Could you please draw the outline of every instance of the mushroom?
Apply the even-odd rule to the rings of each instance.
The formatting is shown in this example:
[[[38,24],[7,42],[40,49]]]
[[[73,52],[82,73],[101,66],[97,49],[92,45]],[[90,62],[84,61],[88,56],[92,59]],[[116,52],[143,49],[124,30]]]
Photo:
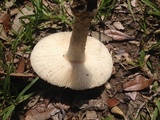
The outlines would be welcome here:
[[[32,67],[37,74],[44,80],[56,86],[70,88],[76,90],[83,90],[92,88],[97,87],[102,85],[110,78],[112,71],[113,64],[111,55],[106,47],[98,40],[92,37],[88,36],[89,27],[92,19],[96,13],[97,4],[93,4],[93,1],[97,3],[97,0],[86,0],[86,2],[78,3],[73,1],[71,8],[75,18],[73,25],[73,32],[65,32],[55,33],[48,36],[40,40],[36,45],[33,50],[31,54],[31,59],[30,57]]]

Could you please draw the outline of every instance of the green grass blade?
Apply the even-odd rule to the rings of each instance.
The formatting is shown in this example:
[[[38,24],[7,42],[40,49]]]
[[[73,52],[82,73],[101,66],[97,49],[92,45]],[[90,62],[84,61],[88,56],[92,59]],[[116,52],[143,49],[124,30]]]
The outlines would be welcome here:
[[[102,120],[113,120],[114,116],[110,115],[108,116],[104,119]]]
[[[145,51],[143,50],[141,50],[139,54],[140,54],[139,61],[140,66],[143,67],[145,59]]]
[[[32,81],[29,83],[31,84],[29,84],[20,92],[15,101],[17,102],[15,103],[19,103],[19,101],[21,101],[24,96],[23,96],[27,90],[31,88],[32,86],[33,84],[34,86],[35,81],[36,83],[39,78],[40,77],[38,77],[36,78]]]
[[[157,5],[152,2],[148,0],[142,0],[142,2],[149,6],[153,9],[154,9],[154,12],[149,12],[149,14],[153,14],[159,16],[160,16],[160,9]]]
[[[153,116],[152,116],[151,120],[158,120],[158,109],[156,107],[153,112]]]
[[[21,96],[19,99],[18,104],[26,100],[32,96],[33,94],[34,96],[34,92],[33,92],[31,93],[30,93],[26,95]]]
[[[8,98],[8,96],[10,100],[11,98],[10,91],[11,81],[10,83],[10,78],[11,68],[12,70],[11,66],[8,66],[7,69],[7,74],[4,82],[3,89],[3,95],[6,101]]]
[[[13,105],[11,105],[3,110],[1,114],[0,112],[0,115],[3,115],[2,120],[8,120],[8,119],[11,115],[15,108],[15,105],[11,104]]]
[[[156,103],[156,105],[158,109],[158,110],[160,114],[160,100],[157,100]]]
[[[135,17],[132,9],[131,2],[130,0],[127,0],[128,7],[130,11],[134,21],[135,21]]]

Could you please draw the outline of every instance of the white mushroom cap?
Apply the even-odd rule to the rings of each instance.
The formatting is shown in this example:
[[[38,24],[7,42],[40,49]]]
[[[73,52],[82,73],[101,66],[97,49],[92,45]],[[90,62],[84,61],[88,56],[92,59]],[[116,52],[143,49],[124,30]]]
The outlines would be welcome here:
[[[65,56],[69,46],[71,36],[71,32],[62,32],[60,33],[56,33],[48,36],[40,40],[34,48],[31,54],[31,64],[35,72],[44,80],[54,85],[56,85],[60,87],[65,87],[77,90],[81,90],[88,89],[103,85],[110,77],[112,72],[113,62],[112,63],[112,58],[108,50],[101,42],[96,39],[92,37],[87,37],[86,47],[85,54],[85,62],[79,63],[69,62]]]

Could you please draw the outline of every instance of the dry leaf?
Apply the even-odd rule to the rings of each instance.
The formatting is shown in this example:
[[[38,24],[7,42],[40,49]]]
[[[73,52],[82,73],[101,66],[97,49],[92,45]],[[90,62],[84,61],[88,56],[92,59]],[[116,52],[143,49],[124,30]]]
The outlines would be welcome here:
[[[5,4],[5,8],[9,9],[10,8],[14,5],[14,2],[12,1],[7,1]]]
[[[13,16],[15,15],[19,12],[19,8],[15,8],[11,9],[10,13],[12,17]]]
[[[36,76],[30,73],[11,73],[10,76],[17,77],[28,77],[35,78]],[[3,72],[5,71],[0,71],[0,76],[6,75],[7,74]]]
[[[112,108],[111,111],[112,113],[117,114],[123,116],[124,116],[124,114],[118,106],[116,106]]]
[[[3,29],[5,33],[8,33],[9,29],[10,31],[11,26],[10,22],[11,20],[10,11],[8,10],[9,11],[2,13],[4,14],[0,17],[0,21],[3,25]]]
[[[132,63],[132,60],[127,52],[123,51],[121,52],[119,52],[119,53],[115,55],[115,62],[118,63],[120,61],[125,60],[130,63],[131,61]],[[120,51],[120,50],[119,49],[119,51]]]
[[[120,30],[124,30],[124,28],[122,24],[120,23],[122,22],[114,22],[113,25],[116,29]]]
[[[27,115],[25,118],[25,120],[37,120],[35,118],[30,115]]]
[[[119,100],[118,100],[115,98],[110,98],[112,99],[107,100],[107,105],[110,109],[111,108],[118,105],[120,103]]]
[[[116,106],[112,108],[111,111],[113,114],[117,114],[122,116],[124,119],[125,120],[127,120],[126,116],[124,114],[121,109],[117,106]]]
[[[8,13],[6,12],[8,11],[1,11],[0,14],[0,23],[3,23],[6,18]]]
[[[135,7],[138,5],[138,1],[136,0],[132,0],[131,3],[132,6]]]
[[[96,120],[97,119],[97,115],[95,111],[86,111],[86,119],[89,120]]]
[[[91,101],[90,99],[88,104],[84,104],[78,108],[80,109],[84,109],[93,108],[97,110],[102,110],[106,109],[106,106],[104,101],[102,100],[95,100],[91,99]]]
[[[114,40],[119,41],[128,40],[132,40],[135,38],[119,31],[115,30],[105,30],[104,33],[105,34],[110,37]]]
[[[3,22],[2,21],[4,31],[6,32],[4,33],[8,33],[8,32],[11,28],[11,23],[10,25],[11,20],[10,11],[8,10],[6,14]]]
[[[60,110],[54,107],[50,108],[45,108],[43,105],[45,104],[42,104],[38,106],[34,109],[29,110],[26,114],[25,120],[46,120],[50,118],[58,113],[60,113]]]
[[[3,27],[4,26],[0,24],[0,38],[4,40],[8,39],[7,38],[7,35],[4,30]]]
[[[137,76],[134,80],[130,80],[129,82],[123,84],[123,89],[126,91],[139,91],[144,89],[148,87],[149,87],[149,86],[153,81],[153,79],[146,79],[145,77],[141,76]]]
[[[132,100],[136,100],[136,97],[138,93],[136,92],[127,92],[129,93],[125,93],[125,95],[130,97]]]
[[[56,103],[55,106],[57,108],[62,110],[62,109],[66,111],[69,111],[67,110],[71,107],[68,105],[60,103]]]
[[[13,28],[15,32],[17,32],[21,29],[22,25],[22,23],[21,23],[19,18],[26,15],[30,15],[33,14],[33,9],[30,10],[26,8],[23,8],[23,10],[22,8],[16,16],[14,20],[12,26],[12,30]],[[27,23],[30,21],[27,19],[22,20],[26,23]]]
[[[35,95],[37,96],[33,96],[29,102],[28,101],[27,108],[35,107],[34,106],[36,105],[40,99],[40,95]]]
[[[112,38],[108,36],[102,32],[92,31],[91,34],[91,36],[103,42],[107,42],[112,41]]]
[[[25,69],[25,59],[22,57],[21,57],[18,67],[16,71],[18,73],[24,73]]]
[[[65,2],[64,7],[66,11],[70,16],[74,17],[74,16],[70,8],[70,6],[67,2],[66,4]]]

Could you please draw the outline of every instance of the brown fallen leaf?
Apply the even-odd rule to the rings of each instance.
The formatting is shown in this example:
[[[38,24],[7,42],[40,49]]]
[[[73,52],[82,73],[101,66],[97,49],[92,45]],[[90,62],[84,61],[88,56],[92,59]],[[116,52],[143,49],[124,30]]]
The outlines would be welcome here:
[[[123,89],[126,91],[139,91],[144,89],[148,87],[150,86],[148,85],[151,85],[154,80],[152,79],[146,79],[145,77],[141,76],[137,76],[135,79],[131,80],[130,81],[123,84]]]
[[[57,117],[55,118],[59,117],[55,115],[58,113],[61,113],[59,112],[61,111],[53,106],[49,108],[46,108],[44,104],[41,104],[35,107],[35,108],[28,111],[27,111],[26,115],[25,120],[45,120],[49,119],[53,116]]]
[[[113,107],[118,105],[120,103],[119,100],[115,99],[117,98],[112,98],[108,100],[107,101],[107,105],[109,108],[113,108]]]
[[[7,33],[8,33],[8,32],[11,28],[11,23],[10,25],[11,19],[10,11],[8,9],[7,11],[3,17],[1,19],[3,26],[4,32]]]
[[[96,120],[97,119],[97,115],[95,111],[86,111],[86,119],[89,120]]]
[[[124,28],[122,24],[120,23],[122,22],[114,22],[113,25],[116,29],[120,30],[124,30]]]
[[[112,41],[112,38],[108,36],[102,32],[92,31],[93,32],[89,33],[89,35],[101,41],[102,42],[107,42]]]
[[[14,1],[6,1],[5,4],[5,8],[9,9],[10,8],[14,5]]]
[[[56,103],[55,106],[57,108],[61,110],[64,109],[62,110],[69,111],[67,110],[71,107],[68,105],[60,103]]]
[[[110,37],[114,40],[119,41],[129,40],[133,40],[135,38],[132,36],[130,36],[117,30],[113,30],[109,29],[110,30],[105,30],[104,33],[105,34]]]
[[[26,77],[35,78],[37,76],[30,73],[11,73],[10,76],[15,77]],[[7,74],[3,71],[0,71],[0,76],[6,75]]]
[[[125,94],[125,95],[130,97],[133,101],[136,100],[136,95],[137,97],[138,92],[128,92],[126,93]]]
[[[12,28],[12,30],[13,28],[15,32],[17,32],[23,27],[21,22],[20,17],[27,15],[29,15],[33,14],[33,9],[30,9],[30,10],[26,8],[22,8],[22,10],[21,8],[13,21]],[[29,21],[28,19],[23,19],[23,22],[27,24]]]
[[[80,106],[77,107],[82,110],[85,109],[93,108],[95,110],[101,110],[99,111],[104,110],[107,108],[105,101],[101,100],[95,100],[91,99],[90,101],[89,99],[89,103],[84,103]]]
[[[3,22],[7,15],[7,11],[1,11],[0,14],[0,23],[4,23]]]
[[[66,4],[65,2],[64,7],[68,15],[70,15],[72,18],[74,16],[70,8],[70,6],[67,2]]]
[[[132,0],[131,3],[131,4],[133,7],[137,7],[138,3],[138,0]]]
[[[1,25],[0,23],[0,37],[2,40],[6,40],[7,39],[7,35],[4,30],[3,27],[2,23]]]
[[[112,108],[111,111],[113,114],[117,114],[122,116],[124,119],[125,120],[127,120],[126,116],[124,114],[121,109],[117,106],[116,106]]]
[[[7,38],[7,34],[11,28],[11,24],[10,23],[11,20],[10,17],[11,19],[10,12],[8,9],[8,11],[4,11],[0,12],[0,23],[3,23],[1,24],[0,25],[0,38],[4,40],[8,39]]]
[[[13,16],[15,15],[19,12],[19,8],[15,8],[11,9],[10,13],[12,17]]]
[[[16,71],[18,73],[24,73],[25,69],[25,60],[22,56],[18,65],[18,67]]]

